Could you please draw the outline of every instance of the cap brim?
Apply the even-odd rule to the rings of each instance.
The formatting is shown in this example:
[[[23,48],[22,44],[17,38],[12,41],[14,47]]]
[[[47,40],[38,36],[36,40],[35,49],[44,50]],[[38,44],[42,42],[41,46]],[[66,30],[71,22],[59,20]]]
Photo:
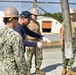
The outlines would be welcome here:
[[[70,14],[76,14],[74,12],[70,12]]]
[[[33,15],[39,16],[39,14],[31,13]]]
[[[21,18],[21,16],[19,15],[15,15],[13,16],[3,16],[3,18],[15,17]]]

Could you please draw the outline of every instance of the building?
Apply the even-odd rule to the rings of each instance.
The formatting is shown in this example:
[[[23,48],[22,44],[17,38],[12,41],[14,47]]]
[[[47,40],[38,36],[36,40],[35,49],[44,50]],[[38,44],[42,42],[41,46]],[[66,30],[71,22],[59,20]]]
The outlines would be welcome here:
[[[38,16],[38,19],[37,20],[40,24],[40,30],[42,34],[48,38],[48,39],[52,41],[56,41],[60,40],[60,29],[62,25],[60,22],[51,17],[43,16]]]
[[[3,19],[4,14],[3,11],[0,11],[0,28],[2,28],[4,24]]]

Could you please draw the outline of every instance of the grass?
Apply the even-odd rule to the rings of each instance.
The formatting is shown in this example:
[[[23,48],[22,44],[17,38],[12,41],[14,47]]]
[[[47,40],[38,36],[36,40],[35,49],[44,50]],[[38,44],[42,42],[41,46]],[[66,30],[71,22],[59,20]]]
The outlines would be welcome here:
[[[44,42],[43,45],[44,43],[44,47],[56,46],[59,46],[60,45],[60,41],[51,41],[50,43]]]

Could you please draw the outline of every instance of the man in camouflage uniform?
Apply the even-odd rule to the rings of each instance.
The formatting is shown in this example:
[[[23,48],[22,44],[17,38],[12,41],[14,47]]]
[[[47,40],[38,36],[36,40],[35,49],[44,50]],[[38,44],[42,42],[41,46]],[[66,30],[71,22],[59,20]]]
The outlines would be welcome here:
[[[3,20],[5,24],[0,30],[0,75],[27,75],[27,71],[28,71],[27,65],[24,57],[24,48],[21,36],[16,32],[12,29],[15,28],[18,24],[18,18],[20,17],[18,12],[17,9],[11,6],[9,7],[7,7],[4,11],[4,16],[5,14],[4,19],[5,20]]]
[[[62,61],[63,71],[62,69],[61,75],[66,75],[64,74],[71,75],[76,75],[76,72],[73,72],[72,70],[72,66],[74,62],[75,55],[76,47],[76,42],[75,44],[76,39],[75,41],[76,35],[75,37],[76,33],[76,22],[74,20],[75,11],[74,8],[70,8],[70,16],[72,28],[72,38],[73,50],[73,54],[74,54],[73,58],[67,59],[65,56],[65,52],[64,48],[65,50],[64,42],[66,42],[62,40],[65,38],[64,29],[64,27],[62,27],[61,39],[60,44],[63,45],[62,51],[63,55],[63,63]]]
[[[34,54],[35,56],[35,65],[36,69],[35,74],[45,75],[45,73],[40,70],[41,65],[42,63],[43,57],[42,53],[42,49],[37,47],[28,47],[30,48],[26,47],[27,63],[29,71],[28,69],[28,75],[30,75],[30,71],[32,63],[32,58]],[[33,8],[31,11],[31,15],[32,13],[31,17],[35,20],[30,21],[29,25],[28,23],[28,28],[32,31],[36,33],[41,34],[40,31],[40,26],[38,22],[36,21],[37,19],[38,14],[39,16],[38,11],[36,8]],[[42,40],[40,39],[35,38],[27,35],[27,39],[32,42],[41,41],[42,43]],[[28,49],[28,50],[27,51],[27,49]]]

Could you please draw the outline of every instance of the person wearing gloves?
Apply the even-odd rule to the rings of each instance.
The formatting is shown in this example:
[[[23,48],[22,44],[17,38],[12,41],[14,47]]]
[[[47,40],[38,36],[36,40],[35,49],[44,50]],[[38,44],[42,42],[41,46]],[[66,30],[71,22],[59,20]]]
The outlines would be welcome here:
[[[28,67],[28,75],[30,75],[31,71],[32,61],[33,55],[35,55],[35,67],[36,71],[35,69],[35,74],[45,75],[45,72],[42,72],[40,69],[42,63],[43,57],[42,52],[42,48],[34,47],[28,47],[30,48],[26,47],[27,63]],[[37,19],[38,14],[39,16],[37,8],[32,8],[31,13],[32,15],[30,16],[34,19],[32,20],[31,20],[27,27],[32,31],[36,33],[41,35],[40,30],[40,26],[38,22],[36,21]],[[33,37],[32,37],[28,35],[27,36],[27,40],[31,42],[38,42],[43,40]],[[45,37],[44,40],[46,41]]]
[[[27,46],[36,47],[42,48],[40,47],[44,46],[42,44],[42,42],[31,42],[27,40],[27,35],[37,38],[45,40],[46,38],[42,35],[40,35],[30,30],[27,26],[30,22],[30,20],[34,20],[31,18],[31,13],[28,11],[22,11],[20,15],[21,15],[21,17],[19,21],[18,25],[15,29],[14,27],[14,30],[19,33],[22,37],[23,38],[24,48]]]
[[[73,58],[69,58],[69,59],[65,57],[65,48],[64,41],[65,43],[64,37],[65,39],[64,29],[64,25],[62,28],[61,37],[60,44],[62,47],[62,51],[63,59],[62,63],[63,69],[61,73],[61,75],[67,75],[65,74],[70,75],[76,75],[76,72],[73,72],[72,70],[72,66],[74,62],[76,49],[76,22],[74,20],[75,13],[75,9],[74,8],[70,8],[70,17],[72,28],[72,42],[73,54]]]
[[[21,15],[20,13],[21,17],[21,18],[18,24],[18,25],[14,30],[16,31],[22,36],[24,44],[24,48],[26,46],[38,47],[41,48],[42,47],[42,43],[40,42],[30,42],[26,39],[27,35],[27,34],[33,37],[39,38],[42,39],[43,37],[43,36],[35,33],[29,29],[27,27],[28,23],[29,25],[30,20],[34,20],[31,18],[31,13],[27,11],[22,11]]]

